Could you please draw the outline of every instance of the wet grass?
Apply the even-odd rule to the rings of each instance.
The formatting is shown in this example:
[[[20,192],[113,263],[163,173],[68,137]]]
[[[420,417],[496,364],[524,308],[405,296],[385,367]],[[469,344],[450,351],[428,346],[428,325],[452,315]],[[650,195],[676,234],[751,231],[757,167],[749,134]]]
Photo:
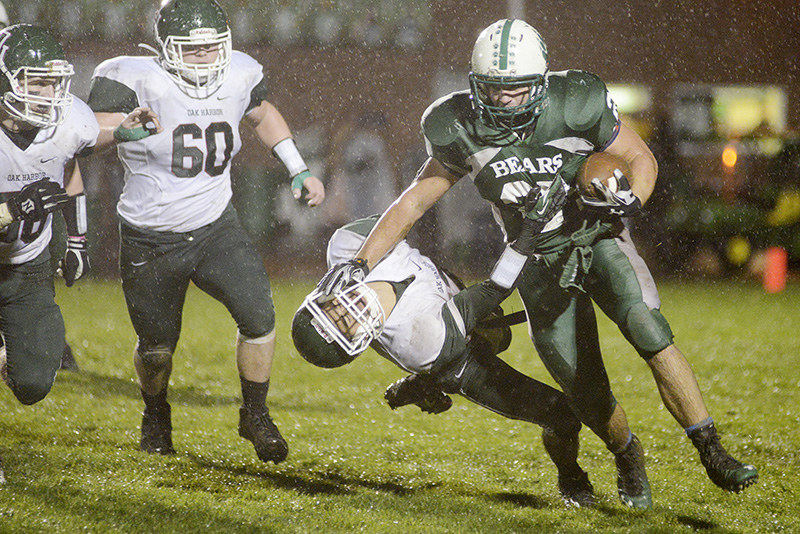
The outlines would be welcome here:
[[[712,531],[800,531],[800,375],[797,371],[800,351],[800,286],[776,296],[765,295],[757,286],[741,283],[667,283],[662,288],[663,310],[694,367],[729,450],[760,467],[761,482],[740,495],[725,494],[708,482],[692,447],[661,404],[648,370],[605,317],[599,327],[612,384],[646,450],[655,507],[647,513],[631,513],[617,502],[612,458],[595,436],[583,432],[581,460],[602,499],[597,510],[566,510],[558,499],[554,471],[544,456],[536,427],[504,419],[458,398],[452,410],[438,416],[423,415],[414,407],[391,412],[381,399],[384,388],[403,373],[371,352],[341,370],[322,370],[305,363],[289,345],[288,321],[310,283],[275,283],[274,293],[279,315],[279,346],[270,395],[271,410],[291,447],[289,459],[278,466],[260,464],[249,444],[237,436],[238,380],[232,355],[235,327],[223,307],[197,290],[190,293],[170,391],[177,457],[152,457],[136,450],[141,404],[130,357],[134,339],[118,283],[91,282],[69,290],[59,286],[57,295],[67,318],[67,333],[83,370],[79,373],[61,373],[49,397],[33,407],[19,406],[5,387],[0,394],[0,447],[8,481],[0,490],[0,532],[371,532]],[[506,360],[528,373],[550,382],[521,325]],[[520,307],[515,296],[506,309]]]

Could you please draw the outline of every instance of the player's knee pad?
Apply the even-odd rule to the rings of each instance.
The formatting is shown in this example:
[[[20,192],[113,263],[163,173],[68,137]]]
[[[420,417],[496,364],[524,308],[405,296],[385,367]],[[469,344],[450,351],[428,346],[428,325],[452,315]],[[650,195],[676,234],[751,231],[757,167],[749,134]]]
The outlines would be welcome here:
[[[644,302],[639,302],[630,307],[624,319],[624,325],[620,325],[621,330],[643,359],[648,359],[669,346],[673,343],[673,334],[667,321],[658,310],[648,308]]]
[[[273,330],[263,335],[254,337],[249,337],[239,330],[237,340],[240,343],[244,343],[254,345],[263,345],[271,342],[275,340],[276,336],[275,328]]]
[[[253,310],[245,317],[237,318],[237,322],[240,338],[257,339],[275,331],[275,315],[274,308],[270,300],[269,305],[264,305],[258,310]]]
[[[140,343],[136,349],[137,356],[142,364],[147,367],[154,370],[160,369],[170,364],[174,350],[174,347],[170,345],[156,345],[148,346]]]
[[[511,329],[509,326],[493,327],[487,327],[479,322],[476,327],[472,332],[472,337],[479,337],[489,343],[493,354],[500,354],[509,348],[512,337]],[[488,318],[498,318],[503,316],[502,308],[497,307]]]
[[[24,376],[9,376],[7,381],[10,388],[19,402],[25,405],[31,405],[40,401],[45,398],[51,389],[55,378],[55,373],[51,374],[43,371],[33,374],[28,374]]]

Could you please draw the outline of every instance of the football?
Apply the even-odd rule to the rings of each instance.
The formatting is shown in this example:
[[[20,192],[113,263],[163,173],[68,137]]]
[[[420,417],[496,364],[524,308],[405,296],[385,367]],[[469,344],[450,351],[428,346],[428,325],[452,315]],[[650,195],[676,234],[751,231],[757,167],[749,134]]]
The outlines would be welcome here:
[[[595,189],[591,184],[592,180],[597,178],[612,191],[616,192],[618,184],[613,171],[618,168],[625,176],[630,176],[630,169],[626,162],[620,157],[602,152],[598,152],[589,156],[578,173],[577,184],[578,189],[581,195],[585,198],[602,200]]]

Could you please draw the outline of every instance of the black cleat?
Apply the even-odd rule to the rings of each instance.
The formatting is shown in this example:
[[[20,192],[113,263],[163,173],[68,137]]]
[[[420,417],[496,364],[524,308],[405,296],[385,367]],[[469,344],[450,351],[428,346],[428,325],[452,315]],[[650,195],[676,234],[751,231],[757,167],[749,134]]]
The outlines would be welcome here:
[[[252,442],[259,459],[264,462],[272,461],[277,464],[285,460],[288,454],[288,445],[270,416],[269,411],[265,406],[261,412],[256,412],[245,406],[241,406],[238,431],[240,436]]]
[[[72,350],[69,344],[65,344],[65,348],[62,355],[59,369],[69,371],[79,371],[79,367],[77,363]]]
[[[615,459],[618,475],[617,483],[620,500],[626,506],[636,509],[646,509],[652,506],[651,492],[645,468],[643,449],[637,437],[633,434],[631,441],[622,452],[615,454]]]
[[[140,447],[141,450],[151,454],[174,455],[175,453],[172,442],[171,435],[172,428],[171,423],[171,410],[169,404],[166,404],[166,408],[158,411],[150,411],[145,407],[142,420]]]
[[[448,410],[452,405],[452,399],[437,386],[434,379],[427,375],[413,374],[401,379],[390,385],[384,395],[390,408],[394,409],[411,404],[417,405],[423,412],[437,414]]]
[[[699,452],[701,461],[709,477],[714,484],[727,491],[738,493],[747,487],[756,483],[758,479],[757,469],[752,465],[744,464],[731,456],[722,445],[713,423],[692,432],[689,437]]]
[[[588,474],[581,469],[577,475],[562,475],[559,471],[558,478],[558,488],[563,500],[568,507],[593,507],[597,505],[597,500],[595,495],[593,486],[589,480]]]

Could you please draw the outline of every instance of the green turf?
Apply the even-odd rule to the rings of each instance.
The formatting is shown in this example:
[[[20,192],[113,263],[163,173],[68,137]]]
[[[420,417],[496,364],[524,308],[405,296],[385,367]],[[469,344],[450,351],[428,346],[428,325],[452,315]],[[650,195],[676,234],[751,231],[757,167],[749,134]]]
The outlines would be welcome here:
[[[152,457],[136,450],[141,404],[130,357],[134,339],[118,283],[90,283],[57,290],[67,321],[67,333],[83,371],[60,374],[51,394],[35,407],[20,406],[5,387],[0,394],[0,444],[8,481],[0,490],[0,532],[295,532],[389,532],[692,531],[800,531],[800,376],[799,371],[800,287],[769,297],[756,286],[733,283],[663,284],[663,310],[700,378],[702,388],[730,451],[760,468],[760,483],[739,495],[726,494],[709,483],[690,444],[662,406],[648,370],[605,317],[599,328],[613,386],[645,448],[655,504],[652,512],[632,513],[617,502],[612,458],[595,436],[583,431],[581,459],[602,499],[598,510],[566,510],[556,496],[555,474],[542,452],[538,429],[502,418],[458,398],[452,410],[434,417],[409,407],[393,412],[382,401],[383,388],[403,373],[371,352],[341,370],[320,370],[303,361],[290,346],[288,330],[291,315],[310,284],[276,283],[274,293],[279,315],[278,355],[269,399],[274,417],[291,445],[289,460],[278,466],[260,464],[250,445],[237,436],[238,380],[232,355],[235,327],[223,307],[195,289],[190,292],[172,382],[175,458]],[[521,325],[506,360],[542,380],[547,378]],[[506,308],[518,308],[516,297]]]

